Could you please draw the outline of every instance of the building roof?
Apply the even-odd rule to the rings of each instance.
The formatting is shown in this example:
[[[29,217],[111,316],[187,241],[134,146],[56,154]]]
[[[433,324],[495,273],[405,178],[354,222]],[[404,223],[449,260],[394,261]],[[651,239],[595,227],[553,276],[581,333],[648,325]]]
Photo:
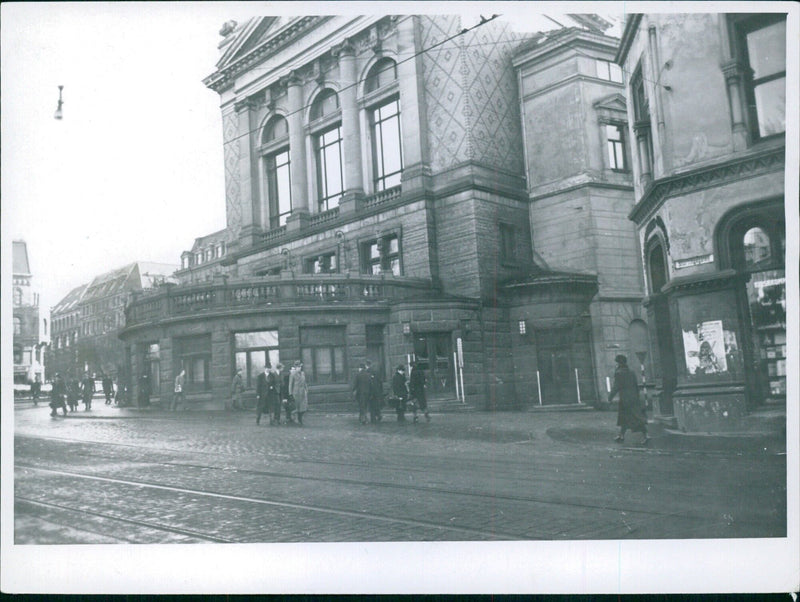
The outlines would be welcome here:
[[[229,232],[226,228],[213,233],[196,238],[191,248],[192,253],[197,251],[197,250],[206,246],[210,243],[215,243],[223,241],[228,242],[229,240]]]
[[[172,275],[180,268],[176,265],[151,262],[139,262],[135,265],[139,266],[135,276],[138,276],[137,288],[146,289],[156,286],[165,282],[176,282]]]
[[[55,314],[64,313],[73,310],[81,300],[84,292],[87,287],[86,283],[79,286],[73,289],[60,301],[51,309],[51,314]]]
[[[12,241],[13,275],[29,275],[31,274],[26,242],[21,240]]]

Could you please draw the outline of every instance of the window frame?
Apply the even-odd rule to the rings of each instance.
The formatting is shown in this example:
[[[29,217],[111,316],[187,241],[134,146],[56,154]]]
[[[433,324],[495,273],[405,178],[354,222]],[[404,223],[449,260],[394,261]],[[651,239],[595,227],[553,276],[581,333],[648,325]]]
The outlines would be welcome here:
[[[284,115],[277,113],[267,119],[261,131],[261,144],[258,149],[262,164],[261,171],[263,196],[266,213],[263,220],[265,228],[274,229],[285,224],[293,208],[291,172],[291,151],[288,121]],[[279,193],[280,187],[278,181],[278,168],[287,168],[288,186],[288,211],[280,212],[281,199]],[[274,131],[275,125],[279,122],[286,123],[286,133],[280,136],[267,139],[270,131]],[[277,165],[278,156],[286,154],[286,161]]]
[[[186,378],[185,389],[186,393],[205,392],[211,390],[211,384],[210,371],[212,355],[212,342],[210,333],[183,337],[177,337],[175,341],[177,349],[175,367],[176,365],[176,376],[182,367],[186,372]],[[201,384],[195,378],[195,368],[194,359],[200,358],[204,363],[204,379]],[[200,350],[185,351],[188,342],[201,340],[208,341],[207,348]]]
[[[339,256],[338,248],[337,250],[323,252],[306,257],[303,262],[303,272],[306,274],[334,274],[339,273],[340,269]],[[316,270],[315,268],[322,257],[334,260],[335,267],[333,269],[329,268],[324,270]],[[330,266],[330,261],[327,265]]]
[[[374,192],[380,192],[400,185],[400,180],[404,168],[402,136],[402,124],[399,94],[393,94],[383,99],[379,103],[371,105],[367,110],[367,114],[369,125],[371,154],[372,158],[372,183]],[[396,122],[398,135],[397,140],[400,165],[399,169],[388,173],[385,170],[384,159],[386,155],[385,150],[387,146],[385,138],[383,125],[391,121]],[[378,118],[380,110],[392,104],[396,104],[396,111],[386,117]],[[387,180],[397,177],[398,181],[387,185]]]
[[[626,132],[628,128],[626,123],[613,121],[602,122],[605,145],[605,155],[608,168],[615,172],[622,173],[626,173],[630,172],[627,149],[627,139]],[[613,164],[611,160],[611,143],[616,148],[618,144],[622,159],[622,165],[620,168],[616,163],[616,152],[614,155],[615,159]],[[608,128],[614,128],[619,136],[619,140],[612,140],[608,134]]]
[[[768,14],[752,14],[730,15],[730,21],[732,28],[732,39],[735,55],[743,70],[742,81],[745,113],[748,124],[748,129],[753,142],[772,139],[785,135],[786,104],[784,107],[784,131],[762,136],[760,132],[758,106],[757,108],[755,91],[757,87],[780,79],[784,80],[784,96],[786,87],[786,63],[788,57],[784,57],[784,67],[783,71],[770,74],[753,80],[754,71],[750,65],[747,38],[748,34],[761,30],[781,22],[787,23],[787,13],[770,13]]]
[[[348,384],[347,331],[347,326],[309,326],[299,327],[299,349],[309,385]],[[329,360],[331,368],[331,373],[327,381],[317,372],[317,352],[325,352],[326,349],[329,354]],[[341,335],[342,343],[334,344],[324,340],[320,341],[321,337],[319,330],[327,329]],[[341,349],[341,374],[336,369],[336,349]],[[311,337],[303,336],[310,331],[316,336]],[[312,343],[306,342],[310,338]]]
[[[388,273],[394,276],[402,276],[404,272],[401,229],[394,229],[382,232],[378,235],[360,240],[358,245],[359,253],[359,261],[361,273],[368,275],[384,275]],[[392,240],[397,240],[397,251],[394,253],[385,254],[381,248],[378,248],[379,258],[372,258],[371,251],[372,246],[377,244],[378,240],[384,241],[383,245],[390,244]],[[393,257],[397,259],[398,272],[395,274],[390,268]],[[380,265],[380,273],[375,273],[371,267],[375,265]]]
[[[252,372],[252,354],[258,352],[265,352],[265,362],[269,361],[273,368],[280,360],[280,339],[278,327],[270,329],[243,331],[236,331],[232,333],[233,337],[233,374],[240,368],[235,357],[240,353],[245,353],[245,366],[243,369],[243,384],[245,389],[255,389],[259,372]],[[236,341],[236,334],[261,333],[264,332],[275,332],[276,345],[257,345],[251,346],[245,345],[240,347]],[[276,351],[274,364],[272,353]]]

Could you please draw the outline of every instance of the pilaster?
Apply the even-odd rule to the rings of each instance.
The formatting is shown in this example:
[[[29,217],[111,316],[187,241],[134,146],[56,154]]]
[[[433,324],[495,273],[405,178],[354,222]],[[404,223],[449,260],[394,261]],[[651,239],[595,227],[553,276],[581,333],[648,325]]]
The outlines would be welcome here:
[[[253,143],[253,132],[256,126],[255,121],[255,103],[253,99],[247,98],[236,103],[235,108],[239,118],[238,122],[239,128],[238,132],[240,153],[239,161],[241,211],[241,228],[239,236],[240,241],[243,246],[251,246],[257,242],[262,232],[257,171],[257,161],[254,154]]]
[[[338,57],[341,80],[340,101],[342,121],[343,149],[345,158],[344,165],[345,198],[352,199],[357,199],[364,196],[364,192],[361,147],[361,135],[358,114],[356,82],[357,78],[354,48],[350,40],[346,40],[335,50]],[[355,210],[355,203],[350,202],[339,208],[343,211]]]
[[[288,123],[290,143],[290,163],[292,206],[292,212],[309,212],[309,201],[307,188],[305,142],[305,136],[303,126],[303,113],[302,82],[296,72],[292,72],[286,80],[289,108],[289,113],[287,117]]]

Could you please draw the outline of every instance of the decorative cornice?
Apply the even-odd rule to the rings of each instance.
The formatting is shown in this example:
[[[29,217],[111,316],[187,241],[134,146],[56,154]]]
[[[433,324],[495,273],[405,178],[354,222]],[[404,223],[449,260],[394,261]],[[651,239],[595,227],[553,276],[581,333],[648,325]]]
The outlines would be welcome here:
[[[675,278],[669,281],[662,289],[662,293],[669,295],[676,295],[715,291],[732,288],[745,276],[732,269],[728,269],[709,274],[707,273]]]
[[[639,25],[643,16],[642,14],[630,14],[627,20],[624,29],[616,55],[614,60],[618,65],[623,65],[626,59],[634,38],[639,29]]]
[[[333,18],[332,16],[306,16],[299,19],[243,56],[217,71],[203,80],[204,85],[219,93],[231,86],[238,75],[250,69],[256,64],[262,61],[269,55],[274,53],[296,39],[305,34],[307,30]]]
[[[782,169],[785,164],[785,145],[742,157],[735,158],[720,164],[704,167],[680,174],[671,176],[654,181],[647,189],[640,200],[634,207],[628,217],[639,225],[643,223],[670,197],[689,194],[697,191],[731,183],[743,179],[750,178]]]

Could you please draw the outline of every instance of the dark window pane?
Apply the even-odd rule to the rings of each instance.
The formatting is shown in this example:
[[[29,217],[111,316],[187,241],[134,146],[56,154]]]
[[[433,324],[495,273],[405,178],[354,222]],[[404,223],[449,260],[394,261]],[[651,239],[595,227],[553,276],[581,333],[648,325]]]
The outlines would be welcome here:
[[[758,79],[781,72],[785,72],[786,58],[786,24],[785,20],[751,32],[746,35],[749,64],[753,72],[753,79]]]

